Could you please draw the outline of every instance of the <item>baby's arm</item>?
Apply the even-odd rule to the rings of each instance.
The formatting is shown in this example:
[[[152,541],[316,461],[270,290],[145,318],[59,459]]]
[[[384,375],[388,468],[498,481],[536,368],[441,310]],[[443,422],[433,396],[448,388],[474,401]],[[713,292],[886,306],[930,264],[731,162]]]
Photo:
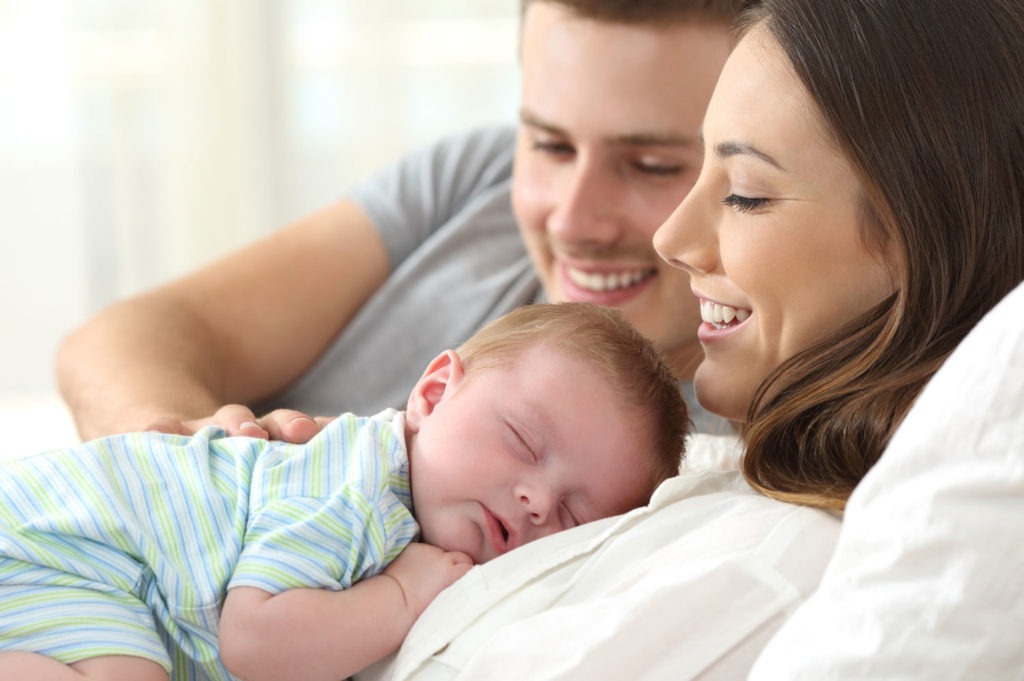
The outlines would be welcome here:
[[[437,594],[472,568],[471,558],[461,553],[444,551],[428,544],[412,543],[381,574],[364,580],[345,590],[297,589],[274,595],[253,587],[237,587],[229,591],[221,616],[219,639],[221,657],[231,673],[248,681],[275,680],[289,678],[332,681],[348,677],[396,650],[401,644],[415,620]]]

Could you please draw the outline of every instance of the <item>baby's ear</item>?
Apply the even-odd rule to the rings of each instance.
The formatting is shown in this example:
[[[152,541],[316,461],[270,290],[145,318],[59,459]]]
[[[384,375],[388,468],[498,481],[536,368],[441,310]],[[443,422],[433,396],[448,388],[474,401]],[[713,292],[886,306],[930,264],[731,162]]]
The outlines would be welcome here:
[[[408,427],[414,431],[418,430],[423,419],[430,415],[436,406],[461,380],[464,374],[461,359],[454,350],[446,350],[432,360],[410,393],[406,411],[406,422]]]

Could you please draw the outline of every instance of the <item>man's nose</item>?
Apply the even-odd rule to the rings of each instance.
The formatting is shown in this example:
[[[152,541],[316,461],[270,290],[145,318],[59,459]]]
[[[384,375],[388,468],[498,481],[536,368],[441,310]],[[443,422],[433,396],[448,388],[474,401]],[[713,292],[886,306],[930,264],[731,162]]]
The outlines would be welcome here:
[[[591,160],[581,158],[566,168],[556,187],[556,206],[549,216],[548,229],[557,240],[567,243],[580,244],[612,244],[621,236],[616,215],[619,193],[616,180],[609,171],[601,168]]]

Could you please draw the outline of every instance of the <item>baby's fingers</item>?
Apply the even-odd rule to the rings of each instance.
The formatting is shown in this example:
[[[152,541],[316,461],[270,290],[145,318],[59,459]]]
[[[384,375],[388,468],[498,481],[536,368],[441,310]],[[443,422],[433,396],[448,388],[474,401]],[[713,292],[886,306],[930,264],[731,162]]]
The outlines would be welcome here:
[[[455,551],[445,553],[451,562],[449,570],[449,575],[451,579],[449,584],[453,583],[466,574],[474,565],[470,556],[464,553]]]

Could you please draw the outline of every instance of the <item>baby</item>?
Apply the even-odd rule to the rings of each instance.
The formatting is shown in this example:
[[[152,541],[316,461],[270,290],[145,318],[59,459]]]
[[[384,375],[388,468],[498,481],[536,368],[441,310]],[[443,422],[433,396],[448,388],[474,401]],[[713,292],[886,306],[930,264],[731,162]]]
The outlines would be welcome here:
[[[613,310],[591,304],[527,305],[491,323],[456,350],[443,351],[428,366],[410,394],[405,412],[389,410],[372,417],[341,415],[305,446],[225,435],[212,426],[191,437],[146,432],[113,436],[11,462],[0,468],[0,678],[42,680],[96,678],[142,681],[193,678],[339,680],[396,651],[416,618],[438,593],[470,569],[529,541],[645,504],[655,487],[678,470],[688,418],[675,380],[649,343]]]

